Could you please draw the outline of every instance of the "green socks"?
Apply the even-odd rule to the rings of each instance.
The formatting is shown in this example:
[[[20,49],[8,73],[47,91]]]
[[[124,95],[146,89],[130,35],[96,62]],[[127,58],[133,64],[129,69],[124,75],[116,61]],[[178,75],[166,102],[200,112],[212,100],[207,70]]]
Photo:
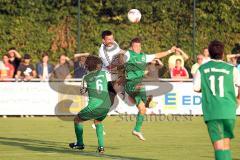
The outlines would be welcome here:
[[[136,118],[136,124],[134,130],[138,132],[142,131],[141,130],[142,124],[144,119],[144,115],[143,115],[139,113]]]
[[[78,145],[83,145],[83,125],[81,123],[77,124],[74,123],[75,132],[77,140]],[[104,143],[103,130],[103,124],[100,123],[94,126],[96,126],[96,132],[98,140],[98,143],[99,147],[104,147]]]
[[[231,151],[229,150],[215,150],[215,160],[232,160]]]
[[[77,140],[78,145],[83,145],[83,125],[80,123],[76,124],[75,122],[74,124],[75,132]]]
[[[101,123],[97,123],[99,124],[95,124],[96,128],[96,132],[98,140],[98,143],[99,147],[104,147],[104,143],[103,128],[103,124]]]

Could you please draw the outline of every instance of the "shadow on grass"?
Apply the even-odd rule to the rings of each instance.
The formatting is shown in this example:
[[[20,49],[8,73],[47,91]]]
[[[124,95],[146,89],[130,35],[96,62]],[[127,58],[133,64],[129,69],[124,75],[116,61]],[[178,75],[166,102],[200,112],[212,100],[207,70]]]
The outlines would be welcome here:
[[[48,153],[59,153],[76,155],[80,155],[92,157],[97,157],[114,159],[133,160],[145,160],[145,158],[132,157],[116,155],[108,155],[110,154],[99,155],[98,153],[90,151],[82,151],[69,149],[66,144],[66,147],[60,147],[65,144],[64,142],[47,141],[31,139],[21,138],[14,138],[0,137],[0,145],[15,146],[23,148],[23,149],[37,152]],[[97,146],[88,146],[86,147],[93,148],[97,148]],[[116,149],[118,148],[110,147],[108,147],[106,148]],[[148,158],[148,160],[156,160],[158,159],[154,159]]]
[[[210,157],[211,156],[200,156],[206,158],[214,159],[214,156]],[[239,158],[234,158],[231,160],[240,160]]]

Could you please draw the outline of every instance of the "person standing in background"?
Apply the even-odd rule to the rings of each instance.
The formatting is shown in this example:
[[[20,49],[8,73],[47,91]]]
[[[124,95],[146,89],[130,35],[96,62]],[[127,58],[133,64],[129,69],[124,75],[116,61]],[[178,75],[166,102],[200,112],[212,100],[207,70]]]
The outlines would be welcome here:
[[[146,72],[145,73],[145,78],[152,79],[158,79],[159,77],[159,72],[160,68],[162,68],[164,66],[162,62],[160,61],[162,60],[156,59],[155,60],[149,63],[148,63]]]
[[[14,67],[14,77],[17,73],[17,71],[19,66],[21,62],[21,54],[20,56],[19,52],[17,52],[15,48],[10,48],[8,52],[10,64],[12,64]]]
[[[189,75],[185,67],[182,66],[182,62],[181,59],[177,59],[176,61],[176,65],[175,66],[171,71],[171,78],[174,79],[188,79],[189,77]]]
[[[170,72],[175,66],[177,58],[178,59],[182,60],[181,61],[181,66],[184,67],[184,61],[185,61],[190,58],[189,57],[183,50],[181,50],[178,46],[175,51],[175,54],[171,55],[168,60],[168,65]]]
[[[191,73],[193,77],[194,79],[194,77],[196,73],[196,72],[203,62],[203,55],[202,54],[198,54],[197,57],[197,63],[194,64],[191,69]]]
[[[69,59],[65,54],[61,54],[59,58],[59,62],[55,67],[53,72],[53,76],[55,80],[56,79],[62,80],[71,78],[70,68],[74,65],[73,64],[72,60]]]
[[[4,54],[2,57],[2,64],[0,68],[0,80],[8,79],[13,78],[14,74],[14,67],[11,63],[10,65],[9,59],[9,55],[8,54]]]
[[[203,63],[202,61],[203,64],[211,60],[211,57],[210,59],[208,48],[203,48],[202,54],[203,56]]]
[[[23,58],[23,60],[24,58],[23,63],[20,64],[18,68],[17,73],[15,77],[17,79],[23,79],[25,81],[29,81],[36,77],[36,71],[33,65],[29,63],[31,62],[31,56],[29,54],[25,54]]]
[[[41,62],[37,63],[36,68],[38,78],[40,78],[42,80],[48,80],[50,76],[50,75],[53,71],[53,67],[54,69],[53,65],[48,62],[49,60],[49,58],[48,53],[43,53],[42,56],[42,58]]]
[[[75,54],[74,57],[75,61],[74,62],[74,78],[83,78],[83,76],[87,74],[87,70],[85,64],[85,60],[86,62],[87,56],[91,55],[88,53],[77,53],[79,54]]]

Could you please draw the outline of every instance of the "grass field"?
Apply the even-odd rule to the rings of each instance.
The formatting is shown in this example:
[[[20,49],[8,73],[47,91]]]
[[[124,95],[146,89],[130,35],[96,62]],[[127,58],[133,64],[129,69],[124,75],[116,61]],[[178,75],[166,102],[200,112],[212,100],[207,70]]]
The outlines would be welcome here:
[[[86,147],[84,151],[76,151],[68,148],[68,143],[75,141],[73,125],[72,121],[64,121],[54,117],[36,117],[32,118],[0,118],[0,125],[1,129],[0,134],[0,160],[37,160],[41,159],[52,160],[65,160],[84,159],[88,160],[97,159],[122,159],[145,160],[214,160],[213,152],[206,129],[201,117],[195,117],[191,120],[173,121],[149,121],[144,123],[144,134],[147,141],[143,142],[138,140],[131,135],[131,130],[134,124],[134,121],[126,120],[119,117],[108,117],[104,123],[106,134],[105,139],[106,147],[106,151],[103,156],[99,156],[96,152],[97,142],[95,134],[95,130],[91,128],[91,122],[86,122],[84,128],[84,135]],[[233,156],[234,160],[240,160],[240,124],[239,119],[235,130],[236,136],[232,144]]]

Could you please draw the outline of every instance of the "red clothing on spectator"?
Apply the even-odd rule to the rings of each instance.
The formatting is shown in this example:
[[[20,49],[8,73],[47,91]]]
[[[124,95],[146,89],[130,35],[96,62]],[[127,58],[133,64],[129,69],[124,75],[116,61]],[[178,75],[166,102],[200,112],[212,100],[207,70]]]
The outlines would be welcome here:
[[[183,77],[187,76],[187,72],[185,68],[180,67],[179,70],[177,67],[173,68],[171,72],[173,73],[171,73],[172,77],[175,76],[179,76]]]
[[[2,69],[0,71],[0,77],[3,78],[13,78],[11,74],[14,73],[14,69],[15,70],[13,66],[13,64],[12,66],[9,62],[8,64],[4,64]]]

